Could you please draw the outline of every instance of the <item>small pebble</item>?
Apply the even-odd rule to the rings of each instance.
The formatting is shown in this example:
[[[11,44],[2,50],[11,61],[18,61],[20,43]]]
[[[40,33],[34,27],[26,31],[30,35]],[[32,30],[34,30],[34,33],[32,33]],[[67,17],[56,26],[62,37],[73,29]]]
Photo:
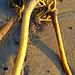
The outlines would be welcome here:
[[[4,67],[4,70],[8,70],[8,67]]]
[[[47,70],[48,73],[51,71]]]
[[[16,41],[15,44],[19,45],[19,42]]]
[[[70,29],[72,29],[72,27],[67,27]]]
[[[27,58],[26,56],[24,60],[26,63]]]
[[[68,27],[71,29],[72,29],[72,27]]]

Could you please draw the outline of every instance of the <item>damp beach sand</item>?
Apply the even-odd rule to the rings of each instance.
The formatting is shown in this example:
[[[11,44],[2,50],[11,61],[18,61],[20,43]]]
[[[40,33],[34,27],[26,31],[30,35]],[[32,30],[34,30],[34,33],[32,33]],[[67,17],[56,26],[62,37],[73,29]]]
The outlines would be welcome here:
[[[27,48],[26,59],[25,57],[24,66],[24,75],[66,75],[64,69],[63,71],[62,65],[60,59],[60,54],[56,37],[52,22],[42,22],[38,27],[33,23],[34,15],[36,15],[37,10],[34,10],[32,14],[30,22],[29,37]],[[69,66],[73,74],[74,75],[75,75],[75,0],[64,0],[64,3],[61,3],[60,0],[57,0],[58,17],[58,19],[60,27],[63,43],[66,56]],[[5,41],[1,42],[0,40],[0,75],[11,75],[14,65],[14,63],[16,59],[19,46],[20,36],[21,26],[21,22],[16,22],[11,28],[4,38],[2,39]],[[8,0],[0,0],[0,28],[1,28],[9,21],[11,16],[12,16],[13,12],[11,12],[9,7],[8,6]]]

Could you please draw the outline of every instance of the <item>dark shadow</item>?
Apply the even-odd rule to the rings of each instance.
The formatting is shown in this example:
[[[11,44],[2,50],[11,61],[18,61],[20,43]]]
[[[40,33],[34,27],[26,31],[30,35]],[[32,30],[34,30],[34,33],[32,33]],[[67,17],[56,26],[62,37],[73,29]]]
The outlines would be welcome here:
[[[39,40],[41,39],[38,39],[38,43],[33,42],[37,47],[38,48],[45,54],[48,56],[46,57],[49,57],[51,61],[55,64],[59,71],[60,71],[61,75],[66,75],[66,74],[62,67],[61,61],[58,55],[46,45],[41,41]],[[41,46],[42,46],[42,47],[41,48]]]
[[[66,11],[62,12],[57,15],[59,17],[57,18],[62,18],[70,16],[73,16],[75,13],[75,11],[73,11],[69,10],[71,11]]]

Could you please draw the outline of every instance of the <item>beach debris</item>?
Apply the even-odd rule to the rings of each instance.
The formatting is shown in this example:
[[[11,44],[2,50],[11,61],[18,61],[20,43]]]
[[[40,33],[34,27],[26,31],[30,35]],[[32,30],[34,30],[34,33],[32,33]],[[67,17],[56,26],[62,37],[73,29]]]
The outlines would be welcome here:
[[[51,15],[52,21],[55,31],[57,39],[59,49],[61,57],[61,61],[64,69],[67,75],[72,75],[72,73],[67,62],[67,61],[64,49],[62,41],[61,34],[58,21],[57,14],[56,4],[56,0],[54,0],[54,6],[55,10],[50,13]]]
[[[8,0],[9,7],[13,7],[15,9],[11,9],[11,11],[15,11],[19,17],[17,21],[20,21],[22,17],[23,9],[24,11],[25,5],[27,0]]]
[[[66,28],[72,29],[72,27],[68,27]]]
[[[3,27],[0,29],[0,40],[2,40],[2,39],[9,30],[13,23],[13,18],[11,18],[9,22]]]
[[[9,69],[8,68],[8,67],[4,67],[4,71]]]
[[[51,71],[47,70],[48,73]]]
[[[62,41],[60,30],[57,17],[56,1],[57,0],[52,0],[49,4],[48,0],[30,0],[30,3],[29,1],[25,4],[28,6],[26,6],[24,11],[22,23],[21,30],[20,44],[17,57],[14,68],[13,73],[12,75],[20,75],[20,74],[22,70],[21,69],[26,55],[26,51],[27,47],[28,37],[29,23],[30,17],[33,10],[37,3],[41,2],[43,5],[44,6],[48,7],[47,8],[46,12],[44,9],[42,13],[42,10],[37,16],[41,18],[42,16],[47,14],[48,15],[46,19],[42,19],[42,20],[40,18],[40,21],[50,21],[51,19],[55,30],[56,35],[59,48],[61,57],[61,61],[64,69],[67,75],[72,75],[71,71],[68,65],[65,53]],[[39,5],[38,7],[40,7]]]
[[[61,35],[59,26],[57,16],[56,1],[57,0],[52,0],[49,4],[48,0],[31,0],[27,2],[26,3],[27,0],[24,1],[24,0],[23,1],[24,4],[23,5],[21,8],[17,5],[16,5],[11,1],[13,0],[9,0],[12,2],[13,6],[16,6],[14,7],[19,9],[19,15],[20,15],[18,19],[18,22],[20,20],[21,16],[21,15],[23,11],[24,10],[23,18],[22,22],[21,31],[20,44],[18,52],[17,58],[15,62],[14,69],[12,75],[21,75],[19,74],[23,75],[23,70],[22,66],[23,68],[23,63],[26,55],[26,51],[28,38],[29,23],[29,22],[31,14],[33,10],[37,3],[41,2],[43,5],[41,6],[37,6],[40,7],[44,6],[48,9],[46,11],[45,9],[42,11],[37,15],[40,19],[40,21],[51,21],[51,19],[55,30],[56,35],[59,48],[61,57],[61,61],[64,69],[67,75],[72,75],[72,74],[68,65],[66,58],[65,52],[63,46]],[[13,18],[8,22],[12,21],[11,24],[12,26],[13,22]],[[4,34],[2,32],[0,37],[3,37],[1,36],[6,34],[7,33]],[[25,7],[25,3],[27,6]],[[10,28],[9,26],[9,28],[8,31]],[[24,9],[25,8],[25,11]],[[45,17],[42,17],[43,16]]]
[[[14,23],[15,23],[18,17],[18,16],[15,15],[17,14],[13,14],[13,15],[10,20],[6,23],[7,24],[3,26],[0,30],[0,40],[3,41],[2,39],[10,29],[13,24]]]
[[[24,12],[23,10],[23,15],[21,29],[21,33],[20,40],[20,44],[18,52],[17,58],[15,62],[14,68],[12,74],[13,75],[20,75],[22,70],[21,71],[23,64],[26,54],[26,51],[28,39],[29,27],[29,23],[31,14],[34,8],[39,1],[40,0],[29,0],[31,1],[27,1],[25,8]]]
[[[15,41],[15,44],[19,45],[19,42],[17,41]]]
[[[36,35],[35,38],[37,38],[41,39],[43,38],[39,35]]]

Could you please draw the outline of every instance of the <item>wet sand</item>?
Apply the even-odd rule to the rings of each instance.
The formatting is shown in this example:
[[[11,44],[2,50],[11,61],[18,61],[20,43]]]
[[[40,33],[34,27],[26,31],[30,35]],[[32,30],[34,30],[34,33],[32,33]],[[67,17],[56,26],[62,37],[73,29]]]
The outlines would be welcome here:
[[[33,18],[31,18],[30,23],[29,36],[30,42],[28,42],[26,58],[24,64],[24,75],[66,75],[64,70],[63,69],[60,59],[60,54],[59,50],[55,33],[52,22],[43,22],[40,26],[36,28],[36,25],[31,22],[33,22]],[[66,55],[68,63],[73,74],[74,75],[75,75],[75,0],[64,0],[64,3],[62,3],[59,1],[57,1],[58,17],[61,33],[63,42]],[[3,39],[4,41],[5,42],[0,42],[0,75],[11,75],[14,65],[15,59],[16,59],[19,46],[19,45],[21,22],[17,22],[12,26],[10,30]],[[11,16],[12,16],[13,12],[11,12],[9,7],[8,6],[8,0],[0,0],[0,28],[4,26],[7,23]],[[36,11],[37,10],[33,11],[32,16],[33,17],[36,12]],[[35,37],[38,36],[40,37]],[[35,30],[35,34],[34,32]]]

